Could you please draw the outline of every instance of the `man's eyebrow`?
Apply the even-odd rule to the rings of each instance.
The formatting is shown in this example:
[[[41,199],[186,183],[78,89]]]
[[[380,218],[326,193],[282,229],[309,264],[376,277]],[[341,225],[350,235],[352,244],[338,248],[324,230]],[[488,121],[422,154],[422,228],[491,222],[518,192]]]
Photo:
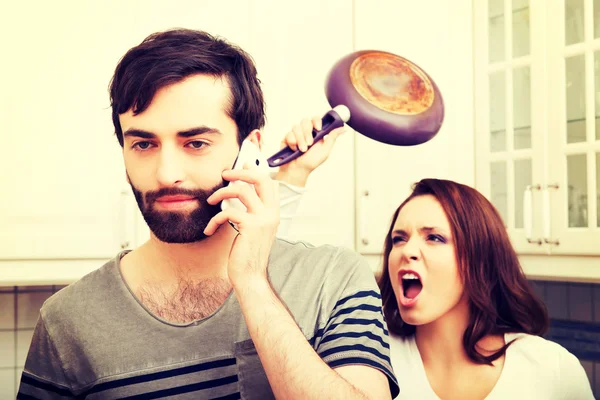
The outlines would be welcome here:
[[[150,132],[138,129],[130,128],[131,129],[127,129],[123,134],[123,137],[137,137],[147,139],[152,139],[157,138],[155,134]]]
[[[223,134],[218,129],[205,126],[201,126],[178,132],[177,136],[184,138],[187,138],[203,134]],[[139,129],[131,128],[124,131],[123,137],[137,137],[145,139],[154,139],[158,136],[151,132]]]
[[[191,128],[191,129],[183,131],[177,132],[177,136],[185,138],[193,137],[194,136],[204,134],[216,134],[218,135],[223,134],[218,129],[205,126],[201,126],[199,127]]]

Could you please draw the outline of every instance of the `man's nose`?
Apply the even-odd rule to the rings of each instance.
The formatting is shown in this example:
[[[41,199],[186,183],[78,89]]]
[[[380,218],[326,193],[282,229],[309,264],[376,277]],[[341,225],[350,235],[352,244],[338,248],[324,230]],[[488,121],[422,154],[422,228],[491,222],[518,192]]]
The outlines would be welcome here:
[[[157,179],[161,186],[170,187],[185,180],[185,172],[183,166],[183,161],[177,151],[167,146],[162,148],[159,157],[157,169]]]

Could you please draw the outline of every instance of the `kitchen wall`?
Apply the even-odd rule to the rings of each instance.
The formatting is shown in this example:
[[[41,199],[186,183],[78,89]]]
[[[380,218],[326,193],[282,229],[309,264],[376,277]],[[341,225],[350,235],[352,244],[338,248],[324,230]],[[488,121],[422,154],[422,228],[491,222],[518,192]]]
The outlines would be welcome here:
[[[600,284],[589,284],[533,281],[534,287],[546,304],[553,324],[548,337],[562,344],[575,354],[581,353],[580,360],[587,373],[596,396],[600,398]],[[0,399],[8,399],[15,398],[21,373],[41,305],[51,295],[62,288],[62,286],[22,286],[24,287],[0,288]],[[595,339],[592,344],[581,339],[589,331],[596,332]]]

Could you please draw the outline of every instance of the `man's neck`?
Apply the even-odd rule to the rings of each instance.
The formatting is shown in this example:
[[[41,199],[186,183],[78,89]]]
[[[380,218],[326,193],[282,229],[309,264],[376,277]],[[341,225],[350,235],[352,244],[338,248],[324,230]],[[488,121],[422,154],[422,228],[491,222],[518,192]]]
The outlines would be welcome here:
[[[175,323],[187,323],[205,318],[215,312],[226,300],[232,290],[227,273],[228,258],[236,232],[228,225],[222,225],[214,235],[201,241],[189,244],[170,244],[162,242],[152,235],[150,240],[139,248],[127,254],[121,261],[121,269],[124,279],[138,298],[154,315]]]
[[[203,240],[194,243],[178,244],[161,242],[152,233],[150,240],[124,257],[121,263],[121,268],[125,278],[133,289],[144,283],[163,283],[167,288],[183,280],[193,282],[215,278],[228,279],[227,272],[227,263],[232,244],[237,232],[228,224],[223,224],[215,234]]]

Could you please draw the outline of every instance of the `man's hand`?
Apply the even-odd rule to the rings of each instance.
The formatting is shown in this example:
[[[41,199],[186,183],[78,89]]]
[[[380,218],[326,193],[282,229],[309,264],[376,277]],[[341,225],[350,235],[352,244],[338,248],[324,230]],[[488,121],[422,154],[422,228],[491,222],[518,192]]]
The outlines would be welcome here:
[[[338,128],[332,131],[321,140],[313,144],[313,128],[318,131],[322,128],[322,121],[321,117],[316,116],[311,119],[305,118],[298,124],[294,125],[292,129],[285,137],[281,144],[282,149],[287,146],[295,151],[299,150],[304,153],[299,157],[292,161],[280,167],[278,172],[275,177],[276,180],[283,181],[301,187],[305,186],[308,176],[329,157],[338,136],[344,132],[344,128]]]
[[[216,204],[226,198],[238,198],[247,208],[247,212],[231,207],[214,216],[209,222],[204,232],[208,236],[212,235],[219,226],[230,221],[235,224],[239,233],[234,240],[229,257],[228,274],[234,289],[240,284],[256,281],[266,281],[268,259],[275,237],[279,223],[279,193],[277,183],[254,166],[245,165],[243,170],[225,170],[221,176],[231,184],[218,190],[207,199],[209,204]],[[254,187],[244,184],[242,182],[254,185]]]

